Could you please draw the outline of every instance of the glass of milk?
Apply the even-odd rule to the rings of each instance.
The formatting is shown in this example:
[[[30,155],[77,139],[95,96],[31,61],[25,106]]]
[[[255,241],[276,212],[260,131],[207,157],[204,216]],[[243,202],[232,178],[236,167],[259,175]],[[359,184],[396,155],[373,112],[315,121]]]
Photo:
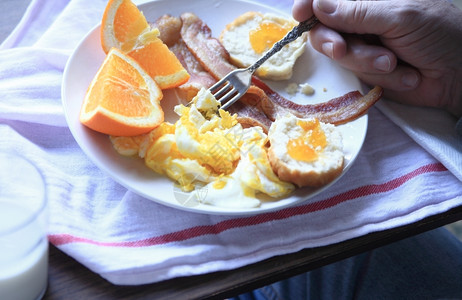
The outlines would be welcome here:
[[[48,280],[48,242],[46,234],[47,215],[46,192],[43,178],[39,170],[28,160],[18,155],[0,153],[0,299],[6,299],[13,300],[18,299],[30,300],[41,299],[46,291]]]

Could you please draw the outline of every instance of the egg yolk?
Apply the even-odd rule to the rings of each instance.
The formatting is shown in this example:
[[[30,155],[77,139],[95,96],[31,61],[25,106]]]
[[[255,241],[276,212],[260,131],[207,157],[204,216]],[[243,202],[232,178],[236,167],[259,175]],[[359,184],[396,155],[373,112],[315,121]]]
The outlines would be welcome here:
[[[226,186],[227,182],[227,181],[223,179],[219,179],[215,181],[212,186],[214,187],[212,188],[214,188],[218,190],[218,189],[222,189]]]
[[[273,22],[262,22],[258,27],[254,29],[249,32],[249,37],[250,43],[254,51],[259,54],[263,53],[266,50],[272,47],[275,43],[281,39],[286,35],[290,28],[285,27]]]
[[[291,139],[288,141],[287,148],[288,154],[293,158],[300,161],[310,162],[314,161],[318,158],[318,154],[327,144],[326,136],[320,125],[319,121],[317,119],[305,121],[298,120],[296,124],[303,129],[304,134],[297,138]]]

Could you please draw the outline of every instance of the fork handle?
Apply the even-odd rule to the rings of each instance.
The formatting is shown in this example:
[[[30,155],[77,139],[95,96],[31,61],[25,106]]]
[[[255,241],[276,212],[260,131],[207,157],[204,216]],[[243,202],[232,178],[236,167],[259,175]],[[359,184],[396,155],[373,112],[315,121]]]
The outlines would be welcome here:
[[[314,15],[312,17],[300,23],[296,26],[289,32],[287,33],[285,37],[273,45],[271,49],[265,53],[266,54],[254,63],[254,64],[247,68],[248,72],[254,73],[256,69],[257,69],[268,59],[273,55],[278,52],[287,44],[295,40],[302,35],[302,33],[306,32],[312,29],[319,21]]]

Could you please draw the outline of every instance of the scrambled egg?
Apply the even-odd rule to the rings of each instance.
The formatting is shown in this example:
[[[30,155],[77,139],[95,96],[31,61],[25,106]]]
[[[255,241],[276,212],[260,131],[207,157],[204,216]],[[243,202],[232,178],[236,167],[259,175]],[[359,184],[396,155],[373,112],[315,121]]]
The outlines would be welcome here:
[[[175,111],[179,116],[179,120],[174,124],[165,122],[148,134],[143,136],[135,137],[110,137],[114,147],[121,155],[131,155],[135,153],[144,158],[146,165],[157,173],[165,175],[174,180],[184,191],[194,192],[196,185],[200,183],[201,190],[206,189],[207,193],[205,197],[199,197],[201,202],[224,207],[258,207],[261,202],[259,198],[262,194],[275,198],[286,196],[294,190],[294,185],[280,180],[274,173],[268,160],[267,151],[268,137],[260,127],[243,128],[237,121],[237,115],[231,115],[226,111],[219,109],[219,104],[209,91],[202,89],[194,99],[192,105],[188,106],[179,105],[175,107]]]

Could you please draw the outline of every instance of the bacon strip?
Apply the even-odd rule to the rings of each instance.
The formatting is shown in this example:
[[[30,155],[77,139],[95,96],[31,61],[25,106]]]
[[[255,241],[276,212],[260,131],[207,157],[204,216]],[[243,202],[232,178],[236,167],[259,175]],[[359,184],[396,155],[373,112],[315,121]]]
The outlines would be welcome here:
[[[268,117],[268,112],[272,112],[273,107],[271,102],[265,102],[268,98],[263,91],[259,88],[255,86],[251,86],[248,91],[240,100],[235,103],[229,108],[229,112],[233,114],[236,113],[238,117],[237,120],[245,127],[258,126],[262,127],[265,133],[267,133],[272,122]]]
[[[190,75],[189,80],[185,83],[177,88],[183,98],[189,101],[197,94],[202,87],[208,88],[212,86],[216,81],[214,77],[212,77],[210,73],[205,70],[199,62],[189,50],[186,45],[181,38],[180,41],[173,45],[170,49],[177,57],[187,71]]]
[[[260,124],[264,129],[281,114],[291,113],[302,118],[315,117],[323,122],[337,125],[349,122],[365,114],[369,108],[381,98],[383,88],[376,86],[364,96],[358,91],[354,91],[328,101],[324,103],[303,105],[294,103],[278,94],[257,78],[253,77],[252,86],[247,93],[237,102],[243,102],[238,105],[234,104],[233,111],[250,125],[250,118]],[[184,13],[181,17],[182,23],[181,36],[186,45],[203,67],[217,80],[225,76],[236,67],[229,63],[229,54],[224,48],[219,41],[211,36],[211,30],[202,20],[192,13]],[[248,107],[254,106],[255,110]]]
[[[163,15],[157,19],[154,23],[148,23],[153,28],[157,28],[160,34],[159,37],[168,47],[170,47],[177,43],[180,40],[181,36],[180,32],[182,24],[180,18],[169,15]]]
[[[289,112],[300,118],[315,117],[322,122],[337,125],[349,122],[365,114],[369,108],[377,102],[381,98],[383,89],[377,85],[364,96],[358,91],[350,92],[342,96],[335,98],[323,103],[303,105],[295,103],[283,97],[274,91],[258,78],[254,77],[252,83],[262,89],[268,97],[270,102],[274,105],[269,112],[268,108],[266,113],[271,120],[275,120],[277,115]]]
[[[188,48],[201,63],[201,64],[217,81],[236,68],[235,66],[229,63],[229,54],[219,41],[218,39],[212,37],[210,28],[197,16],[191,13],[185,13],[181,15],[182,22],[181,35]]]
[[[168,15],[164,15],[150,25],[159,29],[160,34],[160,38],[176,56],[190,75],[189,80],[185,83],[177,88],[181,98],[190,101],[198,92],[203,87],[208,88],[216,82],[215,78],[206,70],[203,67],[199,61],[194,56],[186,45],[181,37],[182,22],[180,18]]]

